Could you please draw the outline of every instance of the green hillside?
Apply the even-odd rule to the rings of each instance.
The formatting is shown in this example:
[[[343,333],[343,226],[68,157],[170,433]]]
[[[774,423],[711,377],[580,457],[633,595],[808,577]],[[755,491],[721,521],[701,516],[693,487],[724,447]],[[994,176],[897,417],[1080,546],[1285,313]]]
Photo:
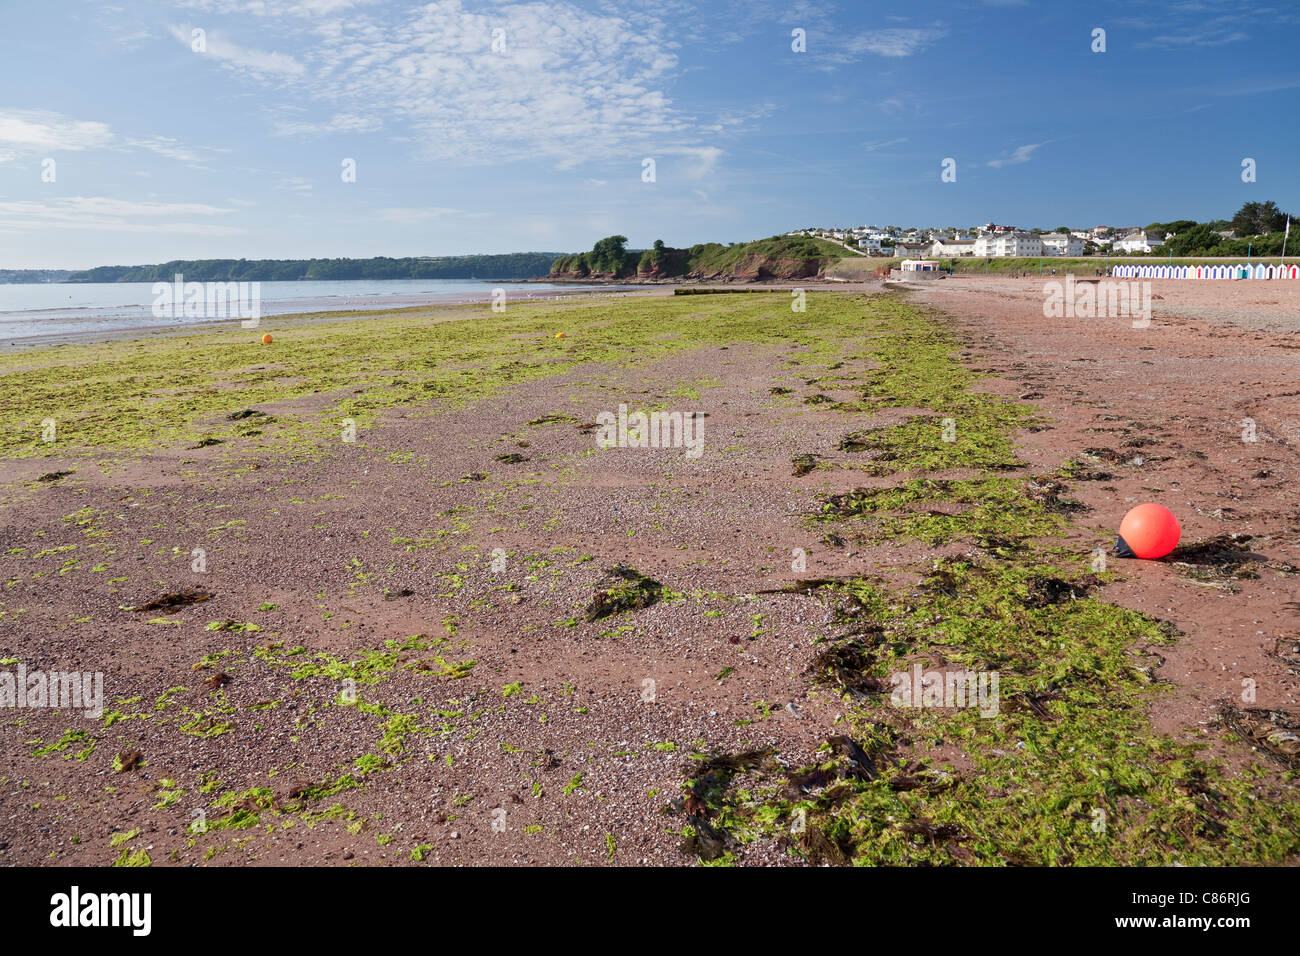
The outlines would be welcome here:
[[[640,251],[625,249],[626,237],[612,236],[598,241],[590,252],[561,257],[554,263],[551,274],[558,278],[623,278],[627,279],[704,278],[786,278],[814,276],[844,255],[844,247],[812,237],[781,235],[749,242],[732,244],[704,243],[682,249],[667,247],[659,240],[652,249]]]
[[[74,273],[66,280],[72,282],[143,282],[172,281],[176,274],[182,274],[187,281],[266,281],[388,279],[527,279],[546,276],[559,253],[513,253],[498,255],[465,255],[461,256],[351,259],[261,260],[232,259],[178,260],[160,264],[133,266],[105,266]]]

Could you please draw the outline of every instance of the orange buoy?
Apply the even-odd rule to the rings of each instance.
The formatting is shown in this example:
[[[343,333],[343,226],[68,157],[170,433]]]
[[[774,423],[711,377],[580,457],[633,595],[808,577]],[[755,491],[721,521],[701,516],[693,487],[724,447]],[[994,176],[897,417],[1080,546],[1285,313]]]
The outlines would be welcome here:
[[[1160,558],[1170,553],[1178,543],[1181,533],[1179,522],[1170,510],[1161,505],[1153,503],[1143,503],[1131,509],[1122,520],[1114,549],[1120,557],[1149,559]]]
[[[263,345],[271,344],[273,340],[271,333],[267,333],[263,335],[261,341]]]
[[[566,337],[566,333],[562,332],[558,332],[555,337],[555,338],[560,339],[562,339]]]

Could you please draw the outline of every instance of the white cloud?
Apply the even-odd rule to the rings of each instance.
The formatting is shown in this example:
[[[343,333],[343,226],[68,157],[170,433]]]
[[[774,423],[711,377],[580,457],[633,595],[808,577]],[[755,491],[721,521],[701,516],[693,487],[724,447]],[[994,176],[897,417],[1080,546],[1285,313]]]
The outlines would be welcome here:
[[[49,200],[0,202],[0,214],[30,214],[50,218],[75,218],[81,216],[144,216],[153,217],[179,215],[223,215],[235,210],[198,203],[167,203],[152,201],[132,201],[101,197],[63,197]]]
[[[1154,48],[1173,49],[1193,47],[1214,47],[1247,40],[1249,35],[1241,31],[1221,32],[1213,28],[1189,33],[1156,35],[1147,41],[1137,44],[1138,48]]]
[[[765,103],[758,106],[743,110],[726,112],[719,115],[714,122],[698,126],[701,132],[722,133],[747,127],[758,121],[766,118],[776,112],[777,108],[776,104],[770,103]]]
[[[52,111],[0,109],[0,163],[26,155],[46,155],[60,151],[79,151],[95,149],[107,149],[124,151],[144,149],[172,159],[194,165],[198,164],[201,158],[198,150],[187,146],[173,137],[121,138],[104,122],[75,119]],[[203,148],[207,152],[218,152],[223,150]]]
[[[281,115],[273,124],[284,135],[374,131],[379,123],[400,132],[420,158],[465,166],[533,160],[568,169],[586,161],[645,157],[689,142],[697,121],[676,109],[665,88],[677,67],[675,19],[648,7],[630,13],[614,7],[586,10],[573,3],[511,2],[470,10],[459,0],[437,0],[406,11],[370,5],[343,5],[341,0],[316,0],[308,27],[304,3],[211,0],[195,5],[211,12],[257,12],[256,43],[293,50],[293,56],[245,48],[227,35],[207,34],[208,52],[222,67],[258,81],[280,100],[323,110],[330,120]],[[172,33],[189,47],[189,28],[172,27]],[[494,48],[494,29],[505,43]]]
[[[241,234],[246,230],[213,222],[167,221],[177,217],[215,217],[235,211],[231,209],[196,203],[135,202],[101,197],[64,197],[49,200],[0,202],[0,227],[26,232],[38,229],[70,229],[90,231],[141,232],[183,235],[228,236]]]
[[[418,224],[446,216],[459,214],[462,210],[442,207],[399,207],[376,210],[375,216],[378,220],[403,224]]]
[[[166,157],[193,164],[199,162],[200,158],[195,151],[185,146],[172,137],[157,136],[148,139],[138,140],[128,139],[125,144],[130,147],[141,148],[155,152]]]
[[[1033,152],[1047,143],[1021,145],[1009,153],[1005,153],[1000,157],[989,161],[985,164],[990,167],[999,168],[1004,166],[1024,163],[1030,161]]]
[[[222,15],[245,15],[275,17],[292,16],[308,18],[330,15],[352,8],[373,3],[378,0],[188,0],[180,4],[185,7]]]
[[[323,135],[341,133],[367,133],[379,130],[383,125],[381,120],[374,116],[363,116],[352,113],[337,113],[328,120],[317,123],[299,120],[275,120],[275,133],[286,136],[303,135]]]
[[[107,146],[114,140],[109,125],[100,122],[77,120],[55,112],[34,110],[0,110],[0,148],[12,156],[57,151],[79,151]]]
[[[221,32],[205,31],[205,49],[203,53],[194,52],[193,56],[210,58],[226,68],[259,79],[282,81],[286,79],[301,76],[306,68],[290,55],[241,46],[231,41]],[[191,26],[170,25],[167,30],[189,49],[193,41]]]
[[[820,28],[817,34],[809,33],[810,53],[818,69],[831,72],[843,66],[861,63],[870,56],[900,59],[919,54],[934,43],[947,36],[947,29],[939,26],[920,28],[887,28],[855,34],[837,33],[834,24],[828,23]]]
[[[908,142],[908,138],[903,137],[891,140],[865,144],[863,148],[865,152],[871,152]]]
[[[888,57],[902,57],[911,56],[945,35],[945,31],[937,28],[933,29],[898,28],[880,30],[847,39],[843,46],[844,51],[849,55],[855,57],[863,53],[871,53]]]
[[[660,149],[658,153],[665,155],[686,157],[686,162],[683,168],[685,177],[689,179],[700,179],[710,175],[715,171],[717,162],[723,154],[723,150],[717,147],[677,146]]]

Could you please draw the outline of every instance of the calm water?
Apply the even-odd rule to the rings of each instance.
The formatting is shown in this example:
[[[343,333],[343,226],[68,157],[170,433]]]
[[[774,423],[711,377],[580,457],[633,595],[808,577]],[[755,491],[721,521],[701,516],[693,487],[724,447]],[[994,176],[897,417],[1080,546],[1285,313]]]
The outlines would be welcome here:
[[[176,327],[210,320],[157,317],[153,314],[153,283],[53,284],[0,284],[0,344],[21,345],[24,339],[72,333],[94,335],[127,329]],[[261,316],[320,311],[396,308],[442,302],[490,302],[493,288],[505,288],[507,299],[559,289],[570,290],[595,287],[541,283],[518,284],[473,280],[419,280],[277,281],[261,282]]]

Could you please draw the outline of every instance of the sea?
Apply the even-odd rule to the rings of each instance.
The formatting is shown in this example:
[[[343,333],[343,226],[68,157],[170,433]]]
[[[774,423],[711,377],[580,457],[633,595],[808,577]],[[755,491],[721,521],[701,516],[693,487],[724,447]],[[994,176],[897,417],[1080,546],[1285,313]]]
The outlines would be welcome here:
[[[66,337],[81,341],[92,341],[134,329],[153,330],[205,324],[212,320],[173,318],[167,309],[162,316],[155,315],[154,282],[133,283],[72,283],[0,284],[0,346],[21,347]],[[504,289],[507,305],[511,298],[536,298],[545,293],[609,287],[531,282],[523,283],[483,280],[400,280],[296,281],[264,281],[260,283],[260,313],[263,318],[276,315],[345,310],[379,310],[436,304],[484,302],[491,305],[495,289]]]

